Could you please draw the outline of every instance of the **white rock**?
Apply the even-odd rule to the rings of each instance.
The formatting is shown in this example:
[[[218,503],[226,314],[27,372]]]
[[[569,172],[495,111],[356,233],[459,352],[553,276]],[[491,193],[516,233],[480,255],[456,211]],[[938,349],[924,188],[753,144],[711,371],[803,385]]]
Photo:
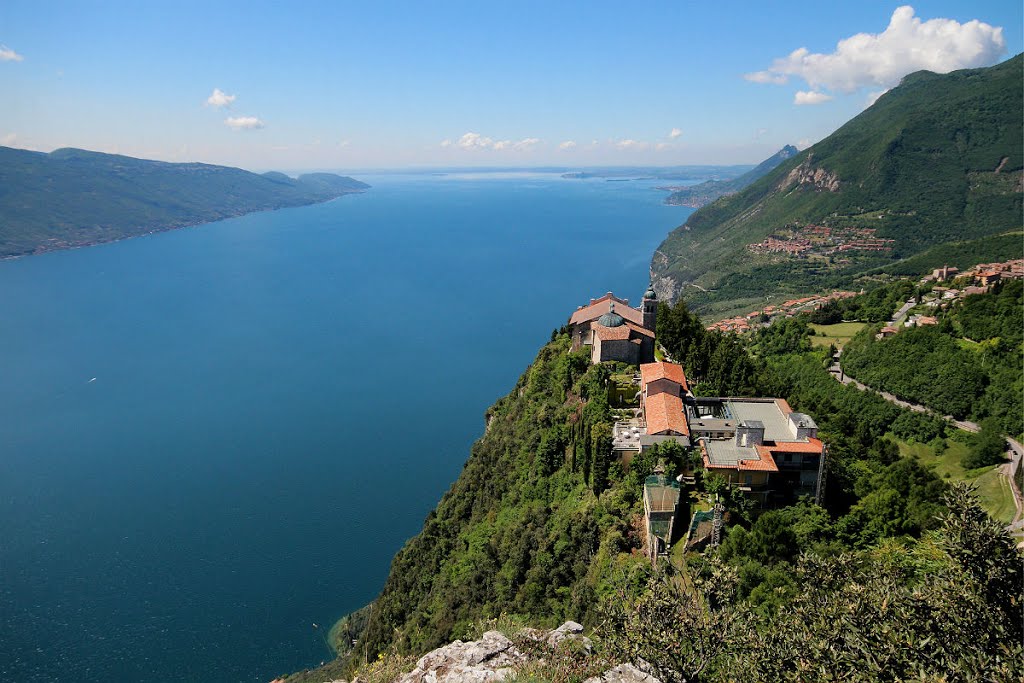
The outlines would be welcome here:
[[[567,621],[547,635],[546,642],[550,647],[556,647],[567,640],[574,642],[579,643],[585,651],[590,652],[592,649],[592,643],[590,639],[581,635],[584,626],[572,621]]]
[[[587,679],[584,683],[660,683],[660,680],[642,671],[635,666],[627,663],[628,664],[621,664],[609,670],[598,676]]]
[[[480,640],[467,642],[457,641],[432,651],[418,660],[416,668],[398,679],[395,683],[492,683],[504,680],[512,671],[511,667],[525,658],[502,633],[490,630],[484,634]]]

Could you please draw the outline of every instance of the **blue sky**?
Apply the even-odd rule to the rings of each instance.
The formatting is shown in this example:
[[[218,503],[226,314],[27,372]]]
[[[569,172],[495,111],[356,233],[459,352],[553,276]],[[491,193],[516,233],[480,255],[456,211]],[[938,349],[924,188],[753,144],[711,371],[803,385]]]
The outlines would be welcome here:
[[[194,160],[261,169],[343,169],[376,167],[756,163],[787,143],[805,146],[826,136],[908,72],[925,67],[940,70],[992,64],[1022,51],[1022,2],[914,2],[911,8],[884,2],[561,2],[350,2],[26,2],[6,0],[0,6],[0,144],[43,150],[72,146],[175,161]]]

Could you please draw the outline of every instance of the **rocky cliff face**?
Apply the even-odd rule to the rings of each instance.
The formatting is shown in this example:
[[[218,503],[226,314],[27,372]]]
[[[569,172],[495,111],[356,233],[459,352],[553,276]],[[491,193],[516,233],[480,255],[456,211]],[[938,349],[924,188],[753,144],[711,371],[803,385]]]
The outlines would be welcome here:
[[[781,185],[780,189],[784,190],[798,184],[812,187],[818,191],[838,192],[840,188],[840,182],[837,175],[820,167],[815,168],[813,163],[814,157],[813,153],[807,156],[797,167],[790,171]]]
[[[580,624],[570,621],[551,631],[525,629],[517,635],[517,640],[531,642],[537,646],[526,652],[500,631],[487,631],[479,640],[465,642],[458,640],[430,652],[419,659],[414,669],[395,678],[393,683],[494,683],[503,681],[533,664],[542,663],[545,655],[555,657],[560,649],[569,649],[585,655],[591,651],[591,641],[582,634],[583,628]],[[611,667],[599,674],[587,679],[585,683],[661,683],[657,679],[631,664],[626,663]],[[351,683],[368,683],[365,679],[357,677]],[[339,679],[323,683],[350,683]]]

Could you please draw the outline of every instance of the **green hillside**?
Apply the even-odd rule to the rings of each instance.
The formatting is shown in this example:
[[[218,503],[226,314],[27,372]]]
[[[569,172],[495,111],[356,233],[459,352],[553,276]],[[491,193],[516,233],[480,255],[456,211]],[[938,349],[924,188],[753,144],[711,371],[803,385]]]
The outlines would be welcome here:
[[[674,191],[665,199],[665,204],[699,208],[722,196],[738,192],[764,176],[784,161],[798,154],[798,149],[790,145],[786,146],[748,172],[736,178],[727,180],[710,180],[699,184]]]
[[[739,491],[698,470],[697,485],[685,487],[678,518],[688,520],[695,509],[706,509],[709,491],[719,490],[729,515],[722,549],[687,555],[677,552],[654,573],[642,550],[642,483],[661,459],[673,475],[691,455],[678,444],[663,444],[625,463],[609,456],[611,423],[618,416],[608,400],[629,367],[590,366],[588,352],[572,352],[567,334],[555,334],[510,393],[487,411],[487,431],[473,447],[461,475],[394,560],[381,593],[369,608],[332,632],[357,647],[339,648],[342,657],[320,668],[287,676],[288,683],[319,683],[359,673],[363,681],[392,681],[374,671],[408,668],[418,655],[455,638],[478,637],[483,619],[546,627],[574,618],[593,631],[598,647],[611,647],[609,657],[653,657],[686,650],[706,632],[722,638],[715,662],[698,680],[736,681],[735,672],[781,665],[779,661],[805,656],[808,639],[832,644],[814,656],[821,660],[820,677],[805,671],[797,679],[749,672],[742,680],[833,680],[825,663],[841,657],[866,674],[849,680],[877,680],[877,667],[934,674],[954,668],[982,680],[981,672],[1001,670],[1000,655],[989,661],[1004,623],[1015,629],[1013,617],[999,612],[1019,597],[1018,574],[993,566],[987,578],[1012,591],[984,599],[955,567],[940,571],[946,561],[930,547],[943,524],[948,486],[929,465],[900,455],[899,443],[944,443],[944,421],[897,407],[876,394],[839,384],[826,372],[827,351],[811,349],[806,322],[799,318],[769,327],[748,344],[731,335],[710,332],[682,303],[659,312],[659,338],[685,366],[697,394],[773,394],[787,397],[794,408],[814,415],[830,453],[825,507],[804,501],[766,513],[755,509]],[[917,546],[928,551],[930,580],[949,575],[959,588],[937,590],[935,599],[970,599],[984,611],[970,638],[957,645],[935,636],[950,651],[937,660],[921,657],[919,648],[889,647],[886,664],[872,657],[882,649],[857,646],[862,638],[886,644],[897,628],[904,643],[929,638],[939,620],[885,610],[899,594],[908,599],[921,585],[911,571]],[[852,645],[834,643],[831,619],[810,621],[794,616],[795,640],[778,652],[776,624],[803,609],[808,584],[822,587],[818,605],[851,594],[844,583],[810,580],[807,568],[833,558],[847,567],[854,559],[869,575],[885,574],[886,590],[872,593],[881,610],[875,618],[849,625],[858,632]],[[651,612],[649,624],[631,622],[629,615],[649,613],[632,601],[672,599],[674,589],[721,582],[714,592],[684,599],[677,616]],[[962,500],[953,509],[966,509],[1007,563],[1019,562],[1010,538],[970,501]],[[566,671],[529,680],[583,681]],[[1008,636],[1010,662],[1016,661],[1018,629]],[[668,624],[676,624],[670,643],[657,640]],[[714,626],[723,618],[737,627],[721,633]],[[937,603],[927,610],[961,608]]]
[[[1024,116],[1024,62],[1020,55],[997,66],[942,74],[916,72],[830,136],[786,162],[738,194],[726,196],[696,212],[662,243],[651,262],[659,294],[670,299],[684,295],[696,307],[714,312],[764,300],[765,294],[792,295],[847,284],[863,272],[890,265],[950,242],[975,241],[976,249],[1004,251],[1007,244],[994,236],[1021,228],[1024,149],[1021,121]],[[808,237],[806,226],[820,226],[850,235],[848,241],[869,237],[885,245],[876,252],[857,248],[836,252],[816,245],[798,256],[756,252],[751,247],[771,237],[789,241]]]
[[[213,221],[250,212],[321,202],[349,193],[364,190],[370,186],[347,177],[321,173],[292,178],[280,173],[255,174],[241,169],[196,163],[167,163],[75,149],[60,149],[47,154],[0,146],[0,258],[111,241],[169,229]]]

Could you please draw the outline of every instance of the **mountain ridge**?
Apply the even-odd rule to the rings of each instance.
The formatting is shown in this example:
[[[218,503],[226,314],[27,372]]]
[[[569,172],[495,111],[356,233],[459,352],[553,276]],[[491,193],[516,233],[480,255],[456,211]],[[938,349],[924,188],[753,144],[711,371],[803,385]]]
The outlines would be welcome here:
[[[257,174],[237,168],[195,162],[177,163],[149,160],[72,148],[61,148],[49,153],[0,147],[0,258],[26,255],[102,243],[209,222],[253,212],[317,203],[368,189],[369,185],[348,177],[325,173],[307,174],[295,178],[276,172]]]
[[[789,296],[846,285],[868,272],[950,242],[983,239],[1020,228],[1024,144],[1019,123],[1024,111],[1024,59],[1019,55],[993,67],[957,71],[942,75],[926,72],[911,73],[899,85],[825,139],[789,159],[740,192],[721,198],[694,213],[660,245],[652,260],[652,274],[659,297],[674,300],[684,294],[693,307],[711,314],[764,301],[765,296]],[[842,251],[816,250],[805,231],[810,226],[853,234]],[[788,247],[805,250],[796,256],[785,252]],[[873,239],[871,251],[856,248]]]

